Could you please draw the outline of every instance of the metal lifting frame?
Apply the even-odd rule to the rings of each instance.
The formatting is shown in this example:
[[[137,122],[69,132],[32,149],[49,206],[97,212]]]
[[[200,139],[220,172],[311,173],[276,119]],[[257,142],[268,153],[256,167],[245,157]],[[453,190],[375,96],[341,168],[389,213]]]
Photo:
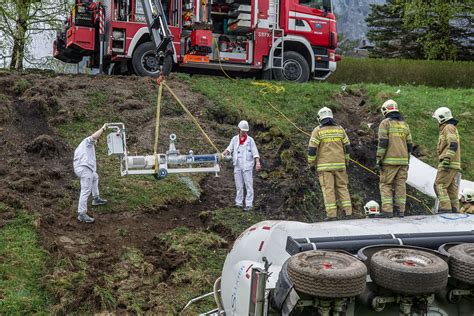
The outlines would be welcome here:
[[[141,0],[147,23],[152,40],[155,46],[160,59],[164,58],[165,54],[167,48],[169,43],[172,42],[173,38],[167,22],[166,16],[160,0]]]
[[[118,155],[120,159],[120,170],[122,176],[129,175],[154,175],[158,179],[165,178],[168,174],[187,173],[215,173],[217,177],[220,168],[219,162],[220,160],[220,154],[196,155],[191,151],[186,155],[181,155],[175,146],[176,135],[170,134],[170,141],[169,150],[164,154],[150,155],[132,156],[128,155],[125,126],[123,123],[109,123],[108,128],[114,131],[107,135],[108,155]],[[212,165],[207,167],[192,167],[199,164]],[[185,165],[188,167],[170,167],[173,165]],[[156,159],[158,159],[158,172],[155,171],[156,163]]]

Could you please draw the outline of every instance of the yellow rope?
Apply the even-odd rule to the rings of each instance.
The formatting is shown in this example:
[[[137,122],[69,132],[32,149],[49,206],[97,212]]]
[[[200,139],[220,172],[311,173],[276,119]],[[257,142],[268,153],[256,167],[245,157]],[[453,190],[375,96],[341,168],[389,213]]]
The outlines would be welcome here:
[[[159,163],[158,154],[158,141],[159,137],[160,117],[160,112],[162,95],[163,89],[163,85],[161,84],[159,85],[157,103],[156,116],[155,133],[154,152],[155,160],[155,164],[154,168],[155,174],[158,174]]]
[[[231,80],[237,81],[236,80],[236,79],[229,76],[225,70],[224,69],[221,63],[220,52],[219,45],[216,39],[217,38],[214,38],[214,42],[215,42],[218,54],[218,62],[221,70],[224,74],[225,76]]]
[[[207,134],[202,128],[197,120],[193,115],[186,107],[178,97],[164,81],[160,84],[163,85],[175,99],[177,102],[186,113],[192,120],[196,126],[198,128],[209,143],[216,151],[216,153],[220,153],[220,151]]]
[[[278,93],[285,91],[284,87],[275,85],[267,82],[252,82],[252,85],[258,86],[262,86],[264,87],[260,92],[263,96],[267,104],[277,113],[290,123],[294,127],[299,131],[305,135],[311,137],[311,134],[305,131],[297,125],[281,111],[277,108],[269,101],[267,100],[266,95],[271,92]],[[367,167],[355,160],[351,158],[348,159],[352,162],[363,169],[376,176],[380,178],[380,175],[371,169]],[[434,214],[432,210],[427,206],[425,202],[407,193],[407,197],[408,197],[421,204],[432,214]]]

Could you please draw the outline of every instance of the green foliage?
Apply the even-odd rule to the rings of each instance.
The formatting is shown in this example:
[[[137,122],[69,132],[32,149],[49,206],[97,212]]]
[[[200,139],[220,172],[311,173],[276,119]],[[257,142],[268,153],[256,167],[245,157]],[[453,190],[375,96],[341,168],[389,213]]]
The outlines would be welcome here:
[[[402,85],[406,84],[415,85],[423,85],[437,87],[462,88],[474,88],[474,78],[472,74],[474,71],[474,64],[470,62],[432,61],[397,59],[367,59],[345,58],[338,65],[336,72],[328,79],[328,82],[335,83],[344,83],[348,84],[359,83],[383,83],[391,85]]]
[[[28,314],[47,315],[47,305],[50,299],[41,286],[40,279],[42,275],[46,261],[46,255],[38,244],[38,237],[33,224],[33,218],[20,212],[19,215],[0,231],[0,315],[23,315]]]
[[[450,60],[460,59],[471,60],[473,55],[465,41],[472,35],[472,6],[465,1],[453,0],[446,1],[442,0],[416,0],[412,1],[402,0],[388,0],[384,5],[371,5],[372,10],[366,20],[369,27],[368,37],[376,46],[370,55],[377,57],[418,58]]]

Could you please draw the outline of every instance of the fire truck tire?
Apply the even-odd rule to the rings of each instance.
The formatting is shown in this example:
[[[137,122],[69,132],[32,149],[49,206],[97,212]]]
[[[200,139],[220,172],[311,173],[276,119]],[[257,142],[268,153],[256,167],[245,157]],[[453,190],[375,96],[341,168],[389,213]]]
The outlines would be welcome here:
[[[156,53],[156,48],[152,42],[145,42],[138,46],[135,50],[132,57],[132,64],[134,72],[138,75],[141,76],[159,77],[161,74],[159,68],[159,62]],[[164,59],[163,68],[163,75],[168,75],[171,71],[173,64],[172,55],[167,55]]]
[[[454,278],[470,285],[474,285],[474,243],[466,243],[451,247],[448,251],[450,255],[449,261],[450,275]]]
[[[309,81],[310,76],[310,71],[308,63],[304,57],[300,54],[296,52],[292,51],[284,51],[283,69],[273,69],[273,74],[275,79],[279,81],[301,82],[301,83]]]
[[[378,285],[395,293],[405,295],[413,295],[434,293],[446,287],[448,280],[448,265],[442,258],[430,253],[418,250],[402,248],[392,248],[380,250],[371,257],[370,266],[370,275],[373,281]]]
[[[306,251],[292,256],[288,261],[288,276],[297,291],[317,297],[332,298],[354,297],[360,294],[365,290],[366,282],[367,268],[360,260],[347,254],[327,251]]]

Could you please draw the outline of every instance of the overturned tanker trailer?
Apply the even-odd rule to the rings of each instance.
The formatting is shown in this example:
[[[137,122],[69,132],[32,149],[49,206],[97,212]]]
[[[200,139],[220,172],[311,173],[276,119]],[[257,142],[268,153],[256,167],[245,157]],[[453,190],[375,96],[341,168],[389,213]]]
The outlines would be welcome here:
[[[218,308],[203,315],[342,315],[348,316],[371,315],[474,315],[474,217],[464,214],[441,214],[428,216],[416,216],[393,219],[363,219],[309,224],[285,221],[267,221],[256,224],[242,233],[235,242],[225,261],[221,278],[216,281],[213,294]]]

